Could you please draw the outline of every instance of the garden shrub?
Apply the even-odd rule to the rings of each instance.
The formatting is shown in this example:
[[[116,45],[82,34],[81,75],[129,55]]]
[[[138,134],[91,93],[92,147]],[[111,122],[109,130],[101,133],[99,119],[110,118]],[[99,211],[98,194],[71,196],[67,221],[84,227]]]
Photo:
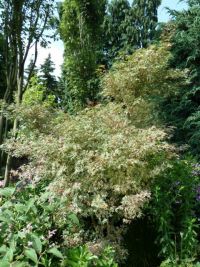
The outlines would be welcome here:
[[[198,212],[199,206],[199,183],[200,185],[199,165],[194,163],[194,161],[190,159],[175,160],[170,168],[163,173],[155,180],[155,184],[152,190],[151,211],[150,213],[153,214],[154,222],[156,224],[158,231],[157,241],[160,246],[160,255],[169,261],[165,261],[170,265],[160,265],[163,266],[178,266],[179,264],[183,264],[183,266],[190,266],[185,264],[190,262],[192,264],[198,253],[198,234],[199,222],[198,218],[199,216]]]
[[[22,172],[18,172],[21,177],[37,180],[49,179],[50,183],[47,190],[54,192],[62,199],[68,198],[69,202],[68,204],[57,209],[57,212],[62,218],[69,210],[78,216],[87,229],[88,219],[91,224],[89,228],[83,232],[84,238],[89,237],[89,240],[107,238],[115,242],[119,235],[117,226],[122,219],[125,224],[136,218],[141,216],[141,208],[150,200],[150,186],[154,177],[168,166],[168,159],[175,156],[174,148],[163,140],[168,136],[164,131],[153,126],[145,129],[136,128],[130,121],[124,113],[120,106],[111,103],[104,106],[100,105],[92,109],[87,109],[75,117],[62,114],[60,119],[52,117],[53,121],[49,120],[46,127],[43,123],[41,126],[42,132],[38,135],[38,127],[35,132],[31,129],[31,135],[27,133],[30,120],[28,116],[34,113],[29,113],[29,109],[24,108],[23,117],[27,116],[28,125],[24,119],[17,141],[10,139],[5,148],[16,157],[26,156],[31,161],[28,165],[21,168]],[[35,113],[34,123],[41,119],[35,116],[41,113]],[[54,126],[48,131],[48,125],[52,125],[54,122]],[[34,107],[30,108],[33,112]],[[47,132],[42,131],[46,128]]]
[[[25,184],[27,181],[17,183],[16,188],[8,188],[0,189],[1,204],[0,219],[0,266],[17,266],[15,267],[41,266],[50,267],[63,266],[76,267],[81,266],[118,267],[114,262],[114,252],[112,248],[108,247],[102,248],[97,255],[93,254],[86,246],[82,246],[72,249],[65,244],[65,235],[74,236],[78,235],[80,228],[79,221],[75,214],[69,211],[62,220],[56,216],[56,209],[63,205],[66,205],[67,199],[61,200],[50,192],[45,192],[44,186],[31,184]]]
[[[31,183],[36,184],[41,181],[49,181],[45,191],[50,192],[64,204],[59,204],[54,213],[57,222],[65,223],[69,212],[75,215],[80,224],[80,230],[75,236],[67,232],[63,242],[67,248],[74,248],[91,243],[95,246],[102,243],[104,248],[109,244],[117,250],[118,256],[122,259],[125,251],[120,247],[123,232],[127,229],[127,225],[136,219],[141,217],[143,209],[149,203],[152,194],[151,190],[156,177],[160,176],[173,166],[173,161],[178,158],[176,148],[167,141],[170,131],[161,126],[152,114],[156,114],[155,108],[156,104],[155,98],[171,92],[185,83],[185,71],[168,69],[168,60],[170,56],[167,43],[162,46],[153,46],[147,49],[142,49],[113,67],[110,73],[106,74],[102,84],[104,88],[102,95],[106,97],[107,103],[99,104],[92,108],[87,108],[75,116],[67,114],[48,105],[35,100],[31,105],[27,105],[25,99],[20,107],[14,108],[13,117],[17,116],[20,123],[17,139],[10,138],[3,146],[4,150],[10,153],[16,158],[25,157],[30,161],[17,170],[19,180],[27,180]]]
[[[125,107],[130,119],[132,119],[134,124],[140,127],[144,127],[147,123],[147,126],[158,123],[156,106],[158,105],[161,98],[176,94],[181,89],[183,85],[187,84],[187,70],[173,69],[169,68],[169,61],[172,57],[170,51],[171,44],[167,41],[165,41],[159,45],[151,46],[147,49],[140,49],[128,57],[127,55],[125,60],[114,64],[110,72],[106,74],[102,82],[103,88],[103,96],[114,98],[115,101]]]

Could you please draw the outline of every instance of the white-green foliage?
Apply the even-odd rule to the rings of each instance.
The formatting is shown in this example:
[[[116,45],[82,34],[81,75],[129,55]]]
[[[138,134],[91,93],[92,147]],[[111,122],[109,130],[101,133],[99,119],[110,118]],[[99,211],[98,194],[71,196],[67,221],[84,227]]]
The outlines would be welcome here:
[[[138,124],[143,127],[148,122],[152,123],[152,118],[155,124],[155,114],[156,116],[155,108],[156,100],[163,96],[168,97],[172,94],[176,94],[178,88],[180,88],[186,83],[187,71],[181,71],[177,69],[170,69],[168,63],[171,57],[169,50],[171,44],[166,41],[159,46],[151,46],[147,49],[139,49],[134,54],[127,56],[125,60],[114,64],[110,72],[103,78],[103,95],[107,97],[113,97],[117,103],[121,103],[125,106],[130,118],[134,120],[134,124]]]
[[[166,131],[149,123],[148,128],[145,122],[149,115],[144,113],[143,117],[138,113],[140,109],[133,108],[139,100],[149,105],[152,94],[162,94],[165,87],[167,91],[177,86],[167,84],[167,78],[175,80],[183,76],[180,71],[167,71],[168,51],[164,48],[152,47],[146,50],[141,50],[124,62],[118,64],[113,71],[104,78],[104,95],[110,95],[116,99],[114,103],[100,104],[93,108],[85,109],[76,116],[72,116],[38,103],[31,106],[24,104],[20,106],[21,122],[21,127],[19,131],[17,140],[11,140],[5,145],[5,149],[11,152],[16,157],[27,157],[31,161],[28,165],[23,167],[19,176],[37,181],[43,179],[48,179],[50,184],[47,190],[52,191],[64,199],[68,199],[68,204],[57,209],[57,214],[64,220],[66,213],[70,211],[78,216],[83,226],[82,236],[87,240],[94,240],[107,238],[111,241],[119,240],[119,235],[123,228],[119,229],[115,226],[121,222],[127,223],[142,215],[142,208],[149,201],[151,194],[150,189],[155,177],[169,166],[168,160],[175,157],[174,147],[168,144]],[[81,241],[80,235],[76,240],[66,239],[67,244],[76,244]],[[133,116],[140,118],[133,121]],[[159,78],[165,74],[163,80]],[[127,108],[121,108],[125,104]],[[136,61],[138,65],[134,66]]]
[[[48,118],[48,122],[42,124],[40,135],[38,131],[42,117],[40,111],[43,115],[43,107],[38,111],[38,106],[33,106],[23,110],[24,119],[27,121],[21,129],[17,143],[10,140],[7,146],[7,150],[14,150],[14,156],[19,157],[23,155],[29,157],[32,161],[29,171],[35,176],[38,169],[39,171],[39,177],[52,179],[51,190],[59,192],[66,196],[71,196],[73,204],[71,208],[77,210],[77,213],[88,216],[94,213],[100,219],[108,223],[112,215],[123,213],[123,205],[120,204],[124,196],[132,196],[136,194],[143,196],[144,203],[149,197],[148,189],[152,179],[155,175],[165,168],[167,164],[166,158],[171,155],[171,146],[164,142],[166,136],[165,132],[153,126],[145,129],[136,128],[129,120],[121,107],[115,104],[109,104],[105,106],[100,105],[94,109],[86,110],[74,118],[64,114],[60,117],[61,123],[57,123],[54,118],[55,114],[46,112]],[[27,127],[30,123],[34,112],[34,123],[37,127],[27,139],[27,131]],[[132,219],[138,215],[143,204],[141,200],[133,211],[134,217],[127,219]],[[74,195],[79,194],[78,198],[74,200]],[[37,171],[33,166],[37,166]]]

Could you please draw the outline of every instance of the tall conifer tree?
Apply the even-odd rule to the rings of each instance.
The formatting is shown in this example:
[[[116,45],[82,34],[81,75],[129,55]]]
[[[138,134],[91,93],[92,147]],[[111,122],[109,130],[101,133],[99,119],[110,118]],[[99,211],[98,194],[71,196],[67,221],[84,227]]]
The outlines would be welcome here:
[[[161,0],[134,0],[132,5],[133,19],[134,19],[133,24],[136,27],[138,47],[145,47],[152,41],[154,36],[157,23],[158,22],[157,11],[161,3]]]
[[[41,81],[46,88],[47,90],[46,94],[47,93],[56,94],[57,85],[57,81],[55,75],[54,76],[55,65],[51,58],[51,57],[50,53],[47,58],[45,60],[43,64],[41,65],[40,70],[41,74],[40,77]]]
[[[108,7],[107,13],[105,17],[104,24],[104,38],[105,42],[104,47],[104,52],[107,59],[108,64],[115,58],[120,50],[127,50],[128,46],[127,30],[130,30],[130,28],[128,29],[127,29],[130,19],[131,6],[128,0],[112,0]],[[131,31],[132,30],[132,26],[131,25]]]
[[[155,31],[157,23],[157,12],[158,8],[161,3],[161,0],[134,0],[130,6],[130,1],[126,0],[112,0],[108,7],[108,11],[104,21],[105,41],[104,49],[106,56],[107,54],[108,65],[112,63],[113,59],[119,54],[119,51],[123,51],[125,54],[133,52],[136,49],[145,47],[154,40]]]
[[[175,130],[173,140],[181,144],[184,143],[188,143],[193,153],[200,158],[200,48],[200,0],[188,0],[184,2],[188,3],[188,9],[178,12],[174,10],[171,13],[173,20],[173,27],[171,33],[171,37],[172,47],[171,51],[173,56],[171,63],[172,67],[183,69],[187,68],[190,84],[182,88],[179,93],[167,99],[163,102],[164,116],[165,119],[169,125],[175,126]]]
[[[87,101],[87,99],[94,100],[97,94],[98,90],[97,91],[98,86],[96,80],[96,71],[101,48],[102,25],[104,17],[106,0],[65,0],[61,12],[62,16],[61,21],[61,37],[64,43],[65,48],[64,57],[65,57],[63,69],[63,75],[65,82],[65,90],[66,106],[67,110],[75,111],[83,108]]]

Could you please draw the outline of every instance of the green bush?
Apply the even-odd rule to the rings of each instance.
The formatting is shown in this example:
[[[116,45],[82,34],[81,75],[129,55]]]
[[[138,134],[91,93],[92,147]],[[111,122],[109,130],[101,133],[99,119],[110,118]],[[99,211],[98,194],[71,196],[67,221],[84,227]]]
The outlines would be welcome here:
[[[56,210],[62,218],[63,212],[70,210],[77,214],[84,226],[84,236],[88,241],[105,238],[113,241],[118,240],[119,230],[115,225],[120,223],[122,231],[126,223],[142,215],[142,207],[150,200],[150,188],[155,176],[167,167],[169,158],[176,157],[173,146],[169,145],[164,139],[168,136],[163,130],[153,126],[148,128],[138,128],[133,125],[120,105],[110,103],[105,106],[100,105],[92,109],[87,109],[75,117],[63,114],[56,118],[50,110],[43,111],[45,107],[36,106],[20,108],[23,119],[17,140],[9,140],[6,145],[6,149],[16,157],[27,157],[31,162],[23,168],[22,177],[33,177],[33,181],[46,179],[50,181],[49,190],[55,193],[62,198],[68,198],[70,204]],[[45,123],[44,113],[50,119]],[[88,221],[92,221],[88,228]],[[44,122],[40,124],[42,118]]]
[[[12,116],[17,116],[20,123],[17,139],[10,138],[3,146],[4,150],[17,158],[26,158],[29,162],[16,171],[22,182],[27,179],[36,184],[42,181],[48,181],[45,191],[51,192],[60,202],[53,214],[55,226],[60,222],[59,229],[66,228],[61,239],[65,247],[75,249],[73,253],[82,255],[76,248],[84,244],[92,243],[94,247],[99,244],[111,245],[115,248],[120,259],[124,258],[124,251],[121,247],[121,238],[129,223],[142,216],[144,207],[148,204],[153,194],[152,210],[158,226],[161,218],[167,219],[160,224],[159,233],[161,244],[163,255],[167,258],[172,255],[171,247],[173,248],[170,229],[166,231],[164,227],[172,227],[171,219],[174,215],[173,205],[174,197],[168,186],[177,180],[180,175],[186,184],[186,174],[190,171],[183,163],[179,161],[176,148],[167,141],[170,131],[159,124],[156,118],[156,97],[160,98],[164,95],[169,95],[185,82],[185,72],[169,69],[168,62],[170,56],[168,43],[161,46],[153,46],[147,49],[141,49],[124,61],[117,64],[105,77],[103,81],[104,90],[102,94],[106,97],[107,103],[99,104],[92,108],[87,108],[75,116],[70,115],[45,104],[45,102],[28,100],[33,105],[27,105],[25,98],[20,107],[15,107]],[[181,217],[181,229],[188,244],[184,253],[184,257],[189,256],[188,249],[196,247],[195,231],[195,223],[191,218],[189,211],[191,207],[191,194],[183,206],[186,210],[185,215]],[[78,218],[78,227],[67,228],[70,214],[76,224]],[[186,196],[189,192],[184,188],[181,192],[182,196]],[[83,259],[88,255],[87,251],[83,253]],[[191,189],[191,183],[186,186]],[[112,101],[108,102],[110,96]],[[41,228],[38,224],[37,229]]]
[[[76,235],[80,228],[78,219],[75,214],[69,212],[62,221],[56,217],[56,210],[61,206],[66,205],[67,200],[64,202],[49,192],[45,192],[44,188],[37,188],[34,184],[26,185],[20,182],[15,188],[10,188],[0,189],[1,204],[0,217],[0,266],[16,266],[21,267],[30,266],[46,266],[44,267],[67,266],[71,267],[86,266],[113,267],[118,266],[113,262],[114,252],[111,248],[102,248],[99,256],[94,255],[85,246],[74,249],[66,246],[65,239],[65,235],[71,236]]]
[[[197,218],[198,216],[197,212],[199,203],[198,200],[198,189],[200,180],[198,172],[195,168],[194,162],[189,159],[185,160],[178,160],[174,161],[171,167],[158,177],[155,181],[154,189],[152,191],[151,213],[153,214],[154,221],[156,224],[158,235],[157,241],[159,242],[161,250],[160,255],[169,261],[169,266],[176,266],[182,263],[184,267],[185,262],[193,262],[197,256],[198,242],[197,234],[199,226]],[[177,265],[171,265],[174,261]]]
[[[200,267],[200,263],[199,262],[195,263],[191,263],[191,262],[186,260],[185,263],[179,264],[178,264],[175,262],[168,260],[167,260],[163,262],[162,263],[160,266],[161,267]]]

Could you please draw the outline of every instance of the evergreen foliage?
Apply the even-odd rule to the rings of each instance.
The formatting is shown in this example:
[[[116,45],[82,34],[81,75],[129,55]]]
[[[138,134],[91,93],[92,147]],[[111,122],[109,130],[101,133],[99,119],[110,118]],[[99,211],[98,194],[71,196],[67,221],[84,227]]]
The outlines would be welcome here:
[[[158,16],[157,12],[158,8],[161,4],[162,0],[134,0],[132,6],[133,11],[131,11],[135,14],[134,25],[136,27],[137,33],[137,38],[138,46],[141,47],[147,47],[147,45],[153,41],[155,35],[157,23],[158,21]]]
[[[108,65],[110,65],[113,60],[117,55],[120,50],[124,50],[128,51],[129,46],[131,46],[131,43],[129,43],[129,39],[127,35],[127,30],[128,22],[130,25],[130,16],[131,8],[130,4],[128,0],[113,0],[108,4],[107,13],[104,20],[104,29],[105,41],[104,46],[105,60]],[[134,31],[135,29],[134,29],[131,24],[129,30]],[[133,32],[129,33],[134,36]]]
[[[57,83],[56,78],[53,73],[54,73],[55,67],[55,65],[51,59],[51,55],[49,54],[47,58],[45,59],[44,63],[40,66],[40,70],[41,74],[40,77],[41,81],[43,84],[47,89],[50,93],[54,93],[56,91]]]
[[[62,14],[60,30],[61,30],[61,37],[64,43],[65,49],[64,55],[65,59],[63,69],[63,75],[65,82],[65,95],[66,109],[69,111],[76,111],[81,109],[86,105],[87,99],[92,100],[96,98],[98,91],[98,81],[96,71],[101,50],[101,26],[103,21],[105,9],[105,0],[86,0],[82,1],[76,0],[65,0],[62,7]]]
[[[29,74],[30,72],[31,74],[31,75],[30,79],[35,76],[38,76],[38,68],[35,66],[34,61],[35,60],[31,59],[26,69],[25,70],[26,77],[25,78],[27,81]]]
[[[56,96],[56,100],[59,101],[58,83],[54,74],[55,66],[54,62],[51,59],[51,55],[49,54],[47,58],[46,58],[44,62],[40,67],[40,76],[39,74],[40,80],[41,82],[46,89],[46,97],[50,94],[51,96],[52,94]]]
[[[136,49],[145,47],[153,41],[155,35],[157,23],[157,10],[160,4],[161,4],[161,0],[133,0],[131,6],[130,1],[126,0],[112,0],[108,5],[108,9],[107,14],[104,21],[105,41],[104,49],[105,55],[107,59],[108,65],[112,64],[112,61],[118,56],[120,51],[126,54],[130,54],[132,52]]]
[[[199,135],[200,129],[199,115],[200,95],[200,70],[199,66],[200,56],[199,50],[200,42],[200,35],[199,31],[200,23],[200,8],[199,1],[188,1],[189,5],[189,9],[181,12],[171,12],[174,17],[173,22],[171,42],[172,40],[172,49],[173,59],[171,60],[171,64],[174,68],[178,68],[182,69],[187,68],[188,70],[190,83],[188,86],[184,86],[178,93],[163,102],[163,107],[165,111],[165,119],[168,124],[176,126],[176,130],[173,141],[183,143],[188,143],[191,147],[193,152],[198,156],[200,151]]]

